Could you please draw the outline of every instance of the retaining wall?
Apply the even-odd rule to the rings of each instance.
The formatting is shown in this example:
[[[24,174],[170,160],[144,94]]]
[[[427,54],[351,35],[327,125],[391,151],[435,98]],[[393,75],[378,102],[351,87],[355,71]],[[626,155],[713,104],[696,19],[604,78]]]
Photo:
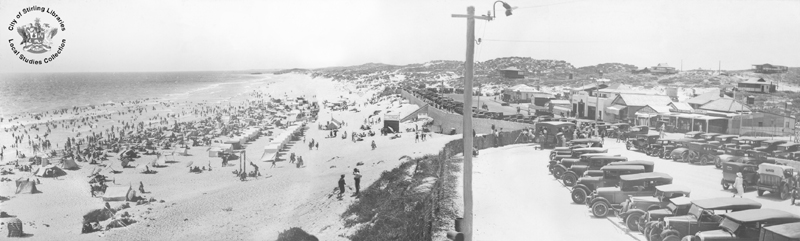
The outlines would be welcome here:
[[[404,98],[408,99],[411,104],[415,104],[419,106],[423,106],[428,105],[426,109],[420,112],[426,114],[434,119],[433,127],[431,131],[442,133],[449,133],[453,127],[455,128],[457,133],[463,133],[463,116],[457,113],[449,112],[436,108],[423,100],[404,90],[400,93]],[[527,127],[534,128],[533,124],[506,121],[500,120],[481,118],[472,118],[473,128],[478,133],[492,133],[491,126],[494,125],[496,129],[503,129],[503,131],[519,130]]]

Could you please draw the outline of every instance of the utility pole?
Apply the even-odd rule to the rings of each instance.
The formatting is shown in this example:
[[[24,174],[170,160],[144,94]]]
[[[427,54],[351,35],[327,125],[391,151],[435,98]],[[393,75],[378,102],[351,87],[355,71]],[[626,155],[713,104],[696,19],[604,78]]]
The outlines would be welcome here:
[[[464,199],[464,215],[461,230],[464,235],[464,240],[468,241],[472,241],[473,233],[473,204],[472,181],[473,168],[472,157],[473,146],[472,125],[472,105],[467,103],[472,103],[472,88],[474,59],[475,31],[475,19],[491,20],[491,16],[475,16],[475,10],[473,6],[468,6],[466,15],[460,14],[453,14],[452,17],[457,18],[467,18],[467,24],[466,59],[465,66],[464,93],[463,118],[463,126],[462,137],[464,141],[463,147],[464,165],[463,175]]]
[[[473,218],[474,220],[473,207],[472,178],[473,170],[472,156],[473,152],[472,119],[472,88],[474,60],[475,34],[475,19],[480,19],[490,21],[497,15],[494,11],[494,7],[497,3],[501,3],[506,10],[505,15],[509,17],[512,13],[512,7],[508,4],[499,0],[494,2],[493,7],[494,17],[488,14],[488,16],[475,16],[475,10],[473,6],[467,7],[467,14],[452,14],[451,17],[456,18],[467,18],[467,48],[466,53],[464,87],[463,125],[462,137],[463,139],[463,147],[464,165],[463,176],[464,214],[460,229],[464,236],[465,241],[473,241]]]

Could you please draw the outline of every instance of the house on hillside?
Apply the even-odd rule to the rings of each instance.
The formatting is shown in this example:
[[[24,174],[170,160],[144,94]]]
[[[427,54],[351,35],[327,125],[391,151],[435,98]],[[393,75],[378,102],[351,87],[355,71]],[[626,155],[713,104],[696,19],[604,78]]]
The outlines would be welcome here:
[[[737,86],[741,90],[752,92],[767,93],[773,93],[777,91],[777,86],[770,81],[768,81],[762,78],[750,78],[743,82],[739,82]]]
[[[773,65],[766,63],[765,64],[757,65],[753,65],[754,67],[753,71],[756,73],[763,73],[767,74],[776,73],[783,73],[788,72],[788,67],[786,66]]]
[[[664,63],[660,63],[656,66],[651,67],[650,72],[650,73],[657,74],[673,74],[679,72],[673,67],[668,66],[668,64]]]
[[[550,93],[542,92],[533,87],[521,84],[502,90],[502,100],[506,102],[523,103],[532,103],[538,106],[544,106],[550,99],[555,99],[554,95]]]
[[[513,67],[509,67],[507,68],[498,70],[500,73],[504,78],[515,79],[521,79],[525,77],[525,75],[524,71],[517,69],[519,68]]]

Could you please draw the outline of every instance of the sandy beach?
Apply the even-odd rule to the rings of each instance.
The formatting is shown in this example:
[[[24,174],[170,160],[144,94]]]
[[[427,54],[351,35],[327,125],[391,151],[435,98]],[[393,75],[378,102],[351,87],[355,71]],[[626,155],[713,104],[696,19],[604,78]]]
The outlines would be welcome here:
[[[127,227],[81,235],[82,215],[91,210],[104,207],[103,199],[91,197],[87,182],[95,165],[79,162],[81,168],[55,178],[38,177],[37,194],[14,194],[14,182],[3,182],[0,186],[0,195],[11,198],[1,203],[3,211],[22,220],[25,233],[38,240],[222,240],[263,240],[276,238],[279,232],[298,226],[324,240],[347,240],[348,231],[343,227],[340,215],[356,198],[349,189],[340,200],[334,192],[339,176],[346,173],[347,186],[353,187],[353,168],[360,168],[362,175],[361,188],[366,188],[386,170],[396,167],[405,155],[413,157],[436,153],[444,143],[458,137],[435,134],[425,142],[415,143],[413,134],[408,133],[397,139],[379,135],[365,137],[363,141],[354,142],[347,138],[326,138],[330,131],[317,129],[333,118],[346,124],[338,132],[364,132],[358,128],[375,111],[406,110],[415,108],[406,104],[402,108],[399,99],[388,99],[373,104],[365,104],[376,92],[324,79],[292,74],[267,77],[263,80],[223,85],[197,90],[168,99],[146,100],[133,104],[98,107],[74,115],[52,115],[39,118],[21,118],[16,121],[29,127],[36,123],[93,116],[103,117],[87,122],[76,122],[66,128],[59,128],[49,133],[47,139],[52,140],[52,145],[62,147],[68,135],[88,135],[125,120],[135,123],[141,121],[172,123],[207,118],[192,112],[194,106],[233,106],[255,100],[252,93],[258,92],[273,98],[313,97],[319,103],[341,99],[353,100],[359,112],[320,110],[317,121],[308,123],[303,137],[297,138],[287,145],[276,167],[260,159],[264,146],[270,142],[270,137],[263,136],[246,144],[246,160],[258,166],[262,176],[241,181],[232,173],[240,168],[240,160],[233,160],[223,168],[220,157],[209,157],[206,146],[191,147],[185,155],[168,156],[168,167],[156,168],[157,174],[143,174],[133,168],[126,168],[119,174],[101,173],[114,180],[108,187],[132,186],[134,190],[142,183],[146,192],[136,194],[155,202],[139,205],[131,201],[131,207],[117,213],[128,212],[136,222]],[[299,169],[287,160],[288,152],[304,158],[305,166]],[[212,171],[190,174],[188,165],[213,167]],[[156,157],[145,155],[130,164],[145,163]],[[14,170],[15,174],[3,176],[13,179],[31,174]],[[9,132],[5,132],[1,143],[15,143]],[[319,142],[319,149],[308,150],[308,141]],[[28,134],[43,135],[45,127],[37,131],[31,130]],[[122,205],[125,201],[108,202],[113,208]],[[378,147],[374,150],[369,146],[373,139]],[[5,155],[4,163],[12,162],[10,155]],[[376,130],[383,125],[375,123],[371,129]],[[160,120],[168,114],[181,114]],[[280,133],[281,129],[275,129],[272,137]],[[137,109],[148,109],[140,115]],[[30,150],[19,148],[30,156]],[[11,128],[5,121],[3,128]]]

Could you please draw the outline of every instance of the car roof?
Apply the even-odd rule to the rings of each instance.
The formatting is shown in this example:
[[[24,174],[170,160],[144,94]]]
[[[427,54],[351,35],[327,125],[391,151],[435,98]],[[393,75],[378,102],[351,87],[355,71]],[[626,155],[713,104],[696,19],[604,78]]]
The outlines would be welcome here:
[[[679,138],[681,139],[677,139],[676,141],[683,142],[693,142],[700,141],[699,139],[691,138]]]
[[[616,124],[612,124],[612,126],[630,126],[630,124],[626,123],[614,123]]]
[[[646,173],[632,174],[619,176],[622,181],[633,181],[642,180],[653,179],[668,180],[672,180],[672,178],[669,174],[656,172],[652,172],[650,173]]]
[[[609,165],[626,165],[645,166],[654,166],[654,162],[645,160],[631,160],[633,161],[619,162],[609,163]]]
[[[800,146],[800,143],[784,143],[786,144],[781,144],[778,146],[784,147],[799,146]]]
[[[787,142],[786,140],[766,140],[762,142],[767,143],[771,144],[774,143]]]
[[[741,223],[756,222],[771,222],[800,221],[800,216],[785,211],[773,209],[752,209],[740,211],[724,214],[727,218],[737,221]]]
[[[601,170],[644,170],[644,167],[640,165],[608,165],[601,167]],[[624,162],[614,162],[617,163],[626,163]]]
[[[738,137],[738,135],[720,135],[716,137],[723,138]]]
[[[794,222],[796,223],[791,223],[776,225],[765,227],[764,228],[774,233],[778,234],[787,238],[797,239],[800,238],[800,222]]]
[[[591,157],[596,156],[610,156],[608,157],[615,156],[620,156],[619,154],[605,153],[584,153],[586,154],[581,154],[581,156]]]
[[[705,133],[701,135],[704,136],[718,136],[722,134],[717,133]]]
[[[755,165],[743,163],[737,162],[724,162],[723,165],[729,165],[742,167],[743,166],[753,166]],[[742,157],[742,159],[745,158],[749,158],[747,157]]]
[[[617,156],[604,156],[600,155],[602,156],[590,156],[589,159],[606,159],[615,160],[619,160],[622,162],[627,162],[627,157]]]
[[[676,205],[687,205],[691,204],[691,198],[683,196],[680,197],[672,198],[669,200]]]
[[[601,150],[599,151],[606,150],[607,152],[607,148],[597,147],[585,147],[583,148],[579,148],[573,149],[573,151],[590,150]]]
[[[745,198],[723,197],[713,198],[708,199],[694,200],[693,203],[698,206],[705,209],[717,209],[721,210],[726,209],[735,210],[758,209],[763,205],[761,203],[750,199]]]
[[[777,164],[767,163],[763,163],[758,165],[759,166],[758,171],[760,173],[766,173],[782,175],[784,171],[789,170],[793,170],[795,169],[791,166]],[[776,173],[767,172],[768,168],[779,169],[780,169],[780,172]]]
[[[644,134],[644,135],[649,137],[656,136],[660,136],[660,134]]]
[[[656,189],[662,192],[675,193],[680,193],[687,194],[691,193],[691,189],[685,186],[677,184],[665,184],[667,185],[662,185],[656,186]]]
[[[650,128],[648,126],[642,125],[638,125],[640,126],[636,126],[633,128]]]
[[[695,135],[701,133],[705,133],[701,131],[690,131],[692,132],[688,132],[684,134],[688,134]]]

